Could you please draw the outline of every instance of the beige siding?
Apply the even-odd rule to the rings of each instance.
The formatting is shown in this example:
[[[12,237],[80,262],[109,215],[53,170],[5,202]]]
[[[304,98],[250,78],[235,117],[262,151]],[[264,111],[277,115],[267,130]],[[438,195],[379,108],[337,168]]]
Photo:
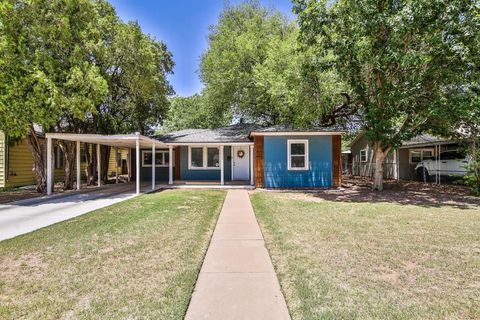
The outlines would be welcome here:
[[[110,157],[109,156],[108,175],[110,176],[114,176],[116,171],[115,152],[115,148],[111,148]],[[121,148],[119,148],[118,150],[120,158],[126,160],[128,155],[128,153],[127,149]],[[126,174],[126,172],[122,172],[122,169],[120,165],[118,168],[118,173],[121,174]]]
[[[6,152],[5,147],[5,137],[4,133],[0,131],[0,188],[6,187],[5,186],[5,156]]]
[[[36,179],[34,171],[34,162],[31,150],[26,139],[24,139],[9,147],[9,159],[5,159],[8,161],[8,174],[6,171],[6,186],[19,186],[32,185],[36,183]],[[64,168],[54,169],[54,177],[55,181],[63,181],[64,177]],[[86,162],[81,163],[82,178],[85,177]],[[41,139],[42,146],[45,144],[45,140]],[[82,145],[81,153],[83,154],[83,147]]]

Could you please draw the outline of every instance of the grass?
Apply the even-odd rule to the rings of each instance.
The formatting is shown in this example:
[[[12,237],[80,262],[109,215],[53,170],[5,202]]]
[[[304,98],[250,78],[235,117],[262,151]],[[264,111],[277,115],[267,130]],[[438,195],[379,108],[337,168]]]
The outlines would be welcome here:
[[[0,319],[134,319],[142,318],[161,319],[183,319],[200,267],[226,192],[209,190],[173,190],[141,196],[10,240],[0,242]]]
[[[384,203],[331,202],[309,195],[294,193],[255,192],[251,198],[293,319],[480,319],[480,207],[462,209],[448,206],[430,207]]]

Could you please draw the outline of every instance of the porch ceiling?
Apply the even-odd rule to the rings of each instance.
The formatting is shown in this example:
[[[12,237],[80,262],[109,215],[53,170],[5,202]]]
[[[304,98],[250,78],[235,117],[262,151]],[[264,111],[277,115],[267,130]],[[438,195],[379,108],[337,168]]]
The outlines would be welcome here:
[[[115,147],[132,148],[136,148],[136,141],[138,140],[141,148],[151,148],[154,143],[156,148],[167,148],[166,144],[160,141],[144,136],[135,134],[119,135],[108,135],[86,134],[64,133],[46,133],[46,138],[49,138],[61,140],[74,141],[74,142],[79,141],[85,143],[97,144],[110,146]]]

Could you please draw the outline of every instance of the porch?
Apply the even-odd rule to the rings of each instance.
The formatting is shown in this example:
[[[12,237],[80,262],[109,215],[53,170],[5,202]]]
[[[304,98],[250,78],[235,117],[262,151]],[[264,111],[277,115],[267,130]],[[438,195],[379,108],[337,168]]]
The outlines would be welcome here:
[[[140,135],[139,133],[127,135],[105,135],[61,133],[47,133],[47,194],[51,195],[53,191],[53,146],[56,140],[76,142],[76,184],[79,191],[82,184],[81,157],[82,143],[96,146],[97,160],[97,176],[102,176],[102,171],[110,168],[102,168],[102,157],[99,146],[106,145],[115,149],[115,171],[110,173],[115,179],[115,183],[119,184],[118,158],[118,148],[127,148],[127,182],[134,181],[137,196],[141,191],[141,184],[145,182],[151,183],[151,191],[160,188],[199,188],[203,187],[214,188],[250,188],[254,184],[253,161],[253,142],[198,143],[177,143],[167,142]],[[103,181],[98,178],[98,187],[102,187]]]

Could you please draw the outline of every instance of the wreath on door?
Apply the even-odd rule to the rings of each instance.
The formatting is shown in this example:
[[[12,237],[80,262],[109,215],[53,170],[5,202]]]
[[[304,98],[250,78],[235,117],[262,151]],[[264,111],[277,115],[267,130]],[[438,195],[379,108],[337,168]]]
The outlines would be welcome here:
[[[238,158],[243,158],[245,154],[246,153],[242,150],[238,150],[237,154]]]

